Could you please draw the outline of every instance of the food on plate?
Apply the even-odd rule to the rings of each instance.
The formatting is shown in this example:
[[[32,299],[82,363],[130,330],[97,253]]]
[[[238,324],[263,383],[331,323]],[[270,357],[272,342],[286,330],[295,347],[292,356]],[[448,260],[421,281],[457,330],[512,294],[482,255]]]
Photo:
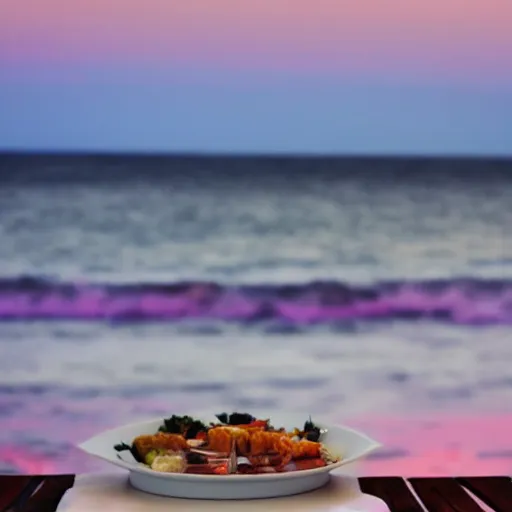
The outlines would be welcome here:
[[[217,415],[218,422],[207,425],[200,421],[189,416],[180,416],[174,415],[164,420],[157,433],[137,436],[130,445],[123,443],[113,446],[117,452],[129,451],[136,462],[154,471],[172,473],[221,474],[236,473],[241,474],[274,473],[319,468],[340,461],[339,454],[332,454],[322,442],[322,430],[312,422],[311,418],[305,422],[302,429],[296,428],[290,431],[272,426],[269,419],[258,419],[249,414],[236,412],[229,415],[225,413]],[[236,466],[229,463],[230,455],[236,458]]]
[[[187,465],[186,459],[181,455],[177,454],[164,454],[162,455],[157,455],[153,458],[150,466],[153,470],[162,472],[175,473],[183,473],[186,471]]]
[[[163,450],[167,451],[178,452],[186,450],[188,447],[186,439],[181,434],[167,434],[159,432],[154,435],[142,435],[135,438],[132,443],[140,456],[144,459],[148,453],[154,450]]]

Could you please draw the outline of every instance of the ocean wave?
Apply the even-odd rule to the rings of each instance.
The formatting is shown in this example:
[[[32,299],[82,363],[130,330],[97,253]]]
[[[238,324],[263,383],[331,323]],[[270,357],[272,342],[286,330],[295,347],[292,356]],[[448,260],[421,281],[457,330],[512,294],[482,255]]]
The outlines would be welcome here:
[[[213,319],[243,322],[280,321],[293,324],[326,323],[352,319],[391,319],[412,320],[424,318],[467,325],[484,324],[512,324],[512,280],[458,279],[380,282],[369,285],[359,285],[333,281],[312,282],[300,284],[225,285],[212,282],[179,282],[164,284],[137,283],[129,284],[61,282],[38,277],[0,278],[0,320],[53,319],[106,320],[133,322],[148,320]]]

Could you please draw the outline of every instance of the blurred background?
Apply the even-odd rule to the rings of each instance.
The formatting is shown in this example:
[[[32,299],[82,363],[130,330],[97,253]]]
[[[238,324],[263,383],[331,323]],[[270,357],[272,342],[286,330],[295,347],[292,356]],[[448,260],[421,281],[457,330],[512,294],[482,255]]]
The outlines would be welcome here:
[[[360,467],[365,474],[443,475],[452,474],[510,474],[512,470],[512,131],[512,71],[505,65],[510,57],[512,6],[507,0],[434,2],[419,6],[394,0],[380,6],[345,6],[338,2],[265,0],[255,3],[191,0],[178,4],[155,0],[144,3],[47,0],[32,6],[7,1],[0,10],[0,471],[37,473],[95,471],[105,467],[79,453],[74,445],[99,431],[138,419],[204,409],[247,411],[267,416],[284,408],[360,428],[386,445]]]

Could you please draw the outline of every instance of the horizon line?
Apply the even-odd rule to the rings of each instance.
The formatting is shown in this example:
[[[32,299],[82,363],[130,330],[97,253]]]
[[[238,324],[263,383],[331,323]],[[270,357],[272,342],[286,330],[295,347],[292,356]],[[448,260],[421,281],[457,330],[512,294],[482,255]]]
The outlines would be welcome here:
[[[5,149],[0,149],[0,158],[11,157],[49,157],[64,158],[69,157],[92,158],[131,158],[160,159],[164,158],[175,159],[198,159],[267,160],[274,159],[283,160],[350,160],[354,159],[361,160],[434,160],[495,161],[512,162],[512,154],[460,153],[423,153],[419,152],[403,153],[370,153],[342,152],[338,153],[316,152],[291,152],[285,151],[279,152],[219,151],[167,151],[163,150],[153,151],[130,150],[126,151],[114,149],[110,150],[94,150],[72,149],[63,150],[49,149]]]

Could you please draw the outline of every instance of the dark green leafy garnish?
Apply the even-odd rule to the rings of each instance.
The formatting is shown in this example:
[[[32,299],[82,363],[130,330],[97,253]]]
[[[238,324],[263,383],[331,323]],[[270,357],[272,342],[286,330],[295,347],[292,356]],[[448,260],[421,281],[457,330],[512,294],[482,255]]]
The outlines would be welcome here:
[[[159,429],[160,432],[170,433],[177,434],[181,434],[185,431],[189,424],[195,421],[191,417],[186,415],[182,416],[173,415],[171,418],[165,419],[163,425]]]
[[[226,413],[222,413],[215,416],[218,418],[219,422],[224,424],[228,424],[229,419],[228,418],[228,414]]]
[[[232,425],[240,425],[249,424],[256,420],[257,419],[253,416],[249,414],[245,413],[238,413],[234,412],[236,413],[231,414],[229,418],[229,424]]]
[[[312,421],[311,416],[310,416],[308,421],[305,422],[303,432],[304,436],[307,440],[315,442],[319,442],[320,437],[321,433],[320,428],[315,425]]]
[[[124,443],[119,443],[121,444],[114,445],[114,449],[119,452],[124,451],[129,451],[131,448],[128,444]]]
[[[207,430],[207,428],[205,424],[198,420],[194,420],[188,427],[185,433],[185,438],[188,439],[192,439],[196,438],[196,437],[199,432],[203,432]]]
[[[304,426],[304,430],[305,432],[311,430],[315,428],[315,426],[312,420],[311,416],[309,416],[309,420],[305,422]]]
[[[320,431],[314,430],[307,432],[305,437],[306,439],[307,440],[315,442],[319,442],[320,436]]]
[[[126,451],[130,451],[134,459],[138,462],[144,462],[143,459],[138,452],[135,446],[136,445],[131,445],[131,446],[123,442],[114,446],[114,449],[118,452]]]
[[[240,425],[246,425],[251,423],[257,419],[251,415],[247,413],[239,413],[235,412],[230,415],[226,413],[222,413],[217,415],[216,416],[221,423],[233,426]]]
[[[159,432],[178,434],[184,435],[186,439],[191,439],[196,437],[199,432],[207,430],[207,426],[199,420],[195,420],[188,415],[182,416],[174,415],[168,419],[164,419],[164,424],[159,428]]]

